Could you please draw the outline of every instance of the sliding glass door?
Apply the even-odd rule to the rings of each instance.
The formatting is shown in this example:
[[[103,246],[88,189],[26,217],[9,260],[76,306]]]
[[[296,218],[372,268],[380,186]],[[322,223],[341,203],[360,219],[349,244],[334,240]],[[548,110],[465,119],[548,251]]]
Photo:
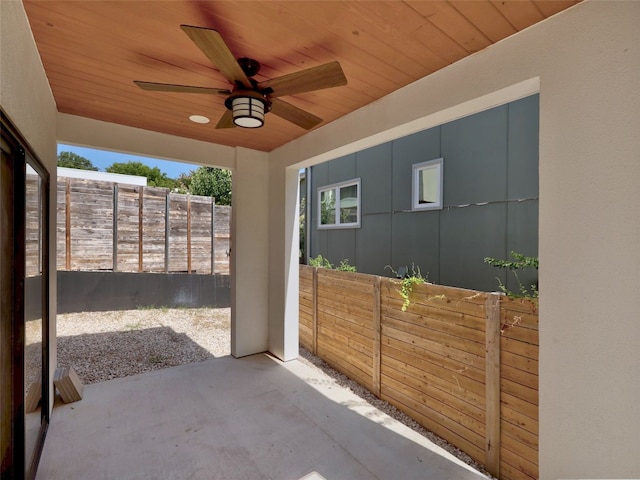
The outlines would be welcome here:
[[[49,175],[42,165],[29,150],[7,118],[2,114],[0,185],[0,333],[1,422],[0,447],[2,455],[2,478],[34,478],[49,419],[49,344],[48,340],[49,324],[49,257]]]

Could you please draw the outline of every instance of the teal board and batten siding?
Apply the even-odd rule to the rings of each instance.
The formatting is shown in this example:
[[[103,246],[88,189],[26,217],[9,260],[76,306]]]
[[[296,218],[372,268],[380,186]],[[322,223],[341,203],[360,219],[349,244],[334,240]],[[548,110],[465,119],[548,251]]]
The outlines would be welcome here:
[[[359,272],[390,276],[389,265],[396,269],[400,266],[415,264],[434,283],[488,291],[497,290],[497,276],[512,290],[517,290],[518,286],[513,276],[483,263],[484,257],[507,258],[512,250],[532,256],[538,255],[538,135],[539,101],[538,94],[529,97],[423,131],[315,166],[311,170],[312,193],[311,206],[311,256],[321,254],[335,264],[344,258],[357,267]],[[318,230],[317,225],[317,188],[355,178],[361,178],[361,228]],[[440,157],[444,159],[444,197],[442,210],[411,212],[412,165]],[[521,272],[520,279],[527,286],[538,279],[534,272]]]

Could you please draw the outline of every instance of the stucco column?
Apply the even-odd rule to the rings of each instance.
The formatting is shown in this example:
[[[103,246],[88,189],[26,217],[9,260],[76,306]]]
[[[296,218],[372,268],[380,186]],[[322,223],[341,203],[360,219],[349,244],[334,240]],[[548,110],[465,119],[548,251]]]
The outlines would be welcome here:
[[[293,167],[288,168],[271,165],[269,180],[269,295],[269,351],[282,360],[286,361],[294,359],[298,356],[298,323],[299,215],[298,197],[299,193],[299,178],[298,169]]]
[[[268,246],[269,224],[269,191],[268,187],[269,169],[268,154],[239,147],[236,151],[236,165],[233,171],[232,209],[231,276],[232,280],[231,289],[232,302],[231,317],[231,352],[234,357],[240,357],[267,351],[269,331],[268,313],[269,305],[268,289],[269,275],[269,250]]]

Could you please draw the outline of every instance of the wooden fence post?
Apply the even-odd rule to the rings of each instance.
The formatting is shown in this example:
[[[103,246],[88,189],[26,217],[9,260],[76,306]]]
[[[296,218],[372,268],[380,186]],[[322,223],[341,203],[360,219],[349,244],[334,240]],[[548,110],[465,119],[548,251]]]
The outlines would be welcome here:
[[[118,204],[119,184],[114,182],[113,191],[113,225],[112,238],[113,242],[112,264],[113,262],[112,269],[115,273],[118,268]]]
[[[138,224],[139,228],[138,245],[139,252],[138,259],[138,272],[143,272],[143,210],[143,193],[144,187],[140,185],[139,190],[139,220]]]
[[[318,267],[313,267],[313,278],[312,287],[313,291],[312,302],[312,351],[313,355],[317,355],[318,348],[317,347],[318,327],[318,323],[317,319],[318,315],[318,303],[317,299],[318,293]]]
[[[187,273],[191,273],[192,268],[191,247],[191,199],[190,195],[187,195]]]
[[[373,351],[372,355],[373,361],[373,393],[378,397],[380,397],[381,389],[381,318],[381,279],[379,276],[375,276],[373,287]]]
[[[216,200],[211,196],[211,276],[216,272]]]
[[[71,201],[71,193],[70,178],[68,177],[66,178],[65,201],[65,269],[70,271],[71,267]]]
[[[500,466],[500,338],[501,334],[500,301],[501,293],[492,293],[487,296],[485,305],[486,327],[486,357],[485,362],[486,374],[485,383],[486,393],[485,397],[486,421],[486,459],[485,464],[489,473],[498,478]]]
[[[165,200],[165,257],[164,261],[165,265],[165,273],[169,273],[170,263],[170,201],[171,193],[168,191]]]

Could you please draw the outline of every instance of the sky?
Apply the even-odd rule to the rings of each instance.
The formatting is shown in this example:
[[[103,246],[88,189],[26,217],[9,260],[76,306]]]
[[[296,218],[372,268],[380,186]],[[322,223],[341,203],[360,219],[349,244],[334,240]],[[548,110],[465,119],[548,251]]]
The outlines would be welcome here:
[[[189,171],[197,169],[197,165],[190,164],[157,159],[127,154],[116,153],[102,150],[98,150],[84,147],[80,147],[62,144],[58,144],[58,153],[65,151],[72,152],[85,158],[91,161],[93,165],[101,171],[105,171],[107,167],[116,162],[125,163],[131,161],[138,161],[152,168],[157,167],[170,178],[175,179],[182,173],[188,174]]]

